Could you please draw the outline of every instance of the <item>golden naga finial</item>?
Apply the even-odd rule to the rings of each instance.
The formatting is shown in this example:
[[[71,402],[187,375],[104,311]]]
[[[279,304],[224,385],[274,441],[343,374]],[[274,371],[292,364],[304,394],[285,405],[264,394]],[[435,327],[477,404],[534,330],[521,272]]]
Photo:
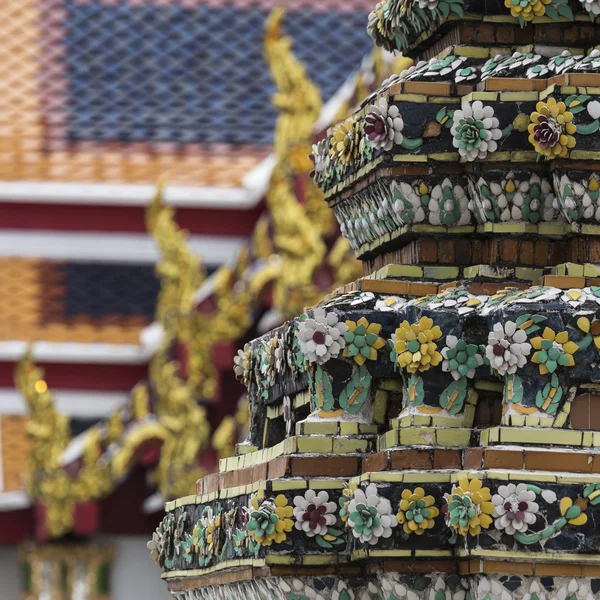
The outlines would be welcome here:
[[[205,277],[205,270],[200,260],[191,250],[187,242],[186,234],[178,225],[175,220],[175,210],[164,203],[164,183],[161,179],[157,185],[155,194],[146,211],[146,221],[147,229],[157,244],[160,254],[160,259],[156,266],[156,272],[161,282],[161,286],[156,311],[156,320],[165,327],[178,327],[180,318],[184,315],[188,315],[192,307],[193,297],[200,286]]]
[[[54,406],[53,397],[44,379],[44,371],[33,363],[30,351],[15,366],[15,383],[17,388],[26,399],[30,414],[27,431],[32,443],[27,486],[29,495],[34,501],[42,503],[46,508],[46,528],[49,538],[58,538],[70,532],[73,526],[75,505],[103,495],[110,489],[111,484],[108,466],[101,466],[99,459],[102,452],[102,437],[98,427],[92,428],[88,433],[83,451],[81,468],[76,476],[69,476],[61,463],[61,457],[71,440],[69,420],[66,416],[58,414]]]
[[[16,364],[14,375],[16,387],[26,400],[30,415],[30,419],[27,425],[27,431],[32,443],[27,480],[28,493],[33,500],[45,504],[47,512],[47,527],[50,537],[57,537],[69,531],[72,525],[74,504],[71,498],[70,483],[60,464],[60,458],[71,438],[69,421],[67,417],[58,414],[54,406],[53,396],[44,379],[44,371],[33,363],[29,349],[24,357]]]
[[[159,464],[154,473],[155,480],[162,494],[168,498],[189,494],[193,489],[193,482],[203,474],[197,467],[198,453],[209,443],[210,429],[205,410],[196,403],[196,389],[193,380],[186,380],[179,375],[180,366],[178,361],[172,359],[171,350],[176,341],[189,341],[191,334],[190,321],[194,311],[194,297],[205,278],[205,271],[199,259],[190,249],[185,234],[176,223],[173,208],[164,204],[163,181],[158,184],[155,195],[146,212],[147,227],[158,246],[161,256],[156,269],[161,284],[156,316],[156,320],[163,326],[164,334],[160,347],[151,362],[149,370],[155,404],[155,412],[160,428],[160,436],[163,442]],[[142,388],[135,392],[136,411],[143,414],[146,397]]]
[[[33,363],[30,348],[25,355],[16,365],[14,376],[16,387],[26,400],[30,415],[30,419],[27,425],[27,431],[33,442],[30,469],[30,493],[34,496],[38,495],[38,475],[55,471],[60,465],[60,456],[68,444],[71,438],[69,420],[65,415],[59,415],[54,406],[53,396],[44,379],[44,371]]]
[[[285,13],[285,8],[278,6],[271,11],[265,26],[264,47],[265,57],[277,89],[272,98],[272,103],[279,113],[275,131],[275,153],[277,157],[290,158],[290,149],[299,144],[306,146],[312,138],[313,128],[322,108],[322,101],[319,89],[310,79],[302,62],[298,60],[291,49],[292,40],[281,35],[281,26]],[[309,151],[302,158],[302,162],[310,168],[310,163],[307,163]]]
[[[282,36],[281,27],[285,11],[277,6],[269,15],[265,28],[264,53],[277,88],[272,100],[278,112],[274,144],[276,163],[266,195],[268,213],[257,222],[250,244],[240,252],[234,266],[222,266],[212,277],[211,299],[214,306],[209,315],[198,314],[193,321],[189,350],[190,380],[203,398],[213,398],[216,388],[216,370],[212,361],[212,350],[216,343],[237,342],[252,326],[256,307],[260,304],[264,290],[273,284],[273,306],[283,318],[291,318],[301,313],[305,306],[316,303],[323,293],[313,282],[315,271],[328,262],[326,238],[334,232],[334,218],[323,199],[323,195],[308,176],[312,166],[309,160],[314,125],[320,114],[322,103],[319,88],[310,80],[303,65],[293,53],[290,39]],[[354,279],[360,275],[356,260],[350,259],[349,265],[333,266],[337,286],[348,281],[339,281],[339,276],[354,272]],[[304,192],[301,201],[296,195],[298,181]]]
[[[205,474],[197,465],[199,453],[209,444],[211,429],[206,417],[206,410],[197,404],[191,385],[178,374],[179,362],[170,359],[169,352],[173,339],[166,336],[161,347],[151,362],[149,372],[156,400],[155,413],[161,428],[162,445],[159,463],[153,475],[159,490],[165,498],[169,499],[188,494],[193,493],[195,481]]]

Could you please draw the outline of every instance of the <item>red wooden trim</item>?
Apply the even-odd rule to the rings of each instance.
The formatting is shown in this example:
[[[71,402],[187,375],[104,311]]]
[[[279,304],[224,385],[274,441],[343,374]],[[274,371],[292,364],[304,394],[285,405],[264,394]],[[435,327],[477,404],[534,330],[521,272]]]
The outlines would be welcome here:
[[[14,203],[3,201],[0,205],[2,221],[0,229],[14,229],[68,231],[129,232],[136,233],[147,232],[144,217],[145,208],[140,206],[65,205],[38,203]],[[248,236],[252,233],[256,222],[264,210],[261,203],[252,209],[225,209],[181,208],[176,209],[177,222],[192,234],[203,235]]]
[[[38,363],[46,372],[45,378],[50,388],[99,391],[113,391],[128,392],[142,379],[147,376],[147,365],[78,364],[56,363]],[[14,387],[13,374],[15,363],[1,361],[0,366],[0,387],[9,388]]]

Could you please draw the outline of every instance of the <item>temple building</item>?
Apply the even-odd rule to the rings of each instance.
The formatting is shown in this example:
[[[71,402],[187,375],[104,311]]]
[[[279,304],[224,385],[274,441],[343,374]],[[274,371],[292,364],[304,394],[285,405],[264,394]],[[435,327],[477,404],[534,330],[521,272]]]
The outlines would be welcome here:
[[[312,148],[313,178],[363,267],[363,276],[334,290],[293,318],[248,342],[235,358],[235,372],[246,387],[250,409],[249,436],[214,474],[198,480],[196,492],[166,503],[166,513],[147,546],[175,600],[591,600],[600,594],[600,464],[598,457],[600,422],[593,416],[600,400],[600,185],[595,167],[600,156],[600,29],[595,23],[600,7],[595,0],[383,0],[364,22],[376,45],[415,60],[361,99],[351,116],[336,122]],[[272,182],[294,166],[312,98],[311,83],[293,57],[288,57],[287,78],[277,95],[279,143]],[[264,52],[272,65],[283,56],[268,26]],[[315,239],[307,236],[290,266],[301,269]]]
[[[0,300],[0,577],[2,600],[123,600],[134,597],[160,600],[169,593],[156,584],[145,544],[163,513],[164,502],[192,493],[197,480],[216,471],[219,459],[231,456],[248,431],[248,406],[243,387],[230,368],[238,348],[317,302],[322,295],[360,275],[360,268],[309,174],[311,141],[390,75],[393,61],[388,51],[375,51],[363,26],[371,0],[294,2],[285,15],[285,26],[307,71],[290,55],[290,41],[280,35],[281,10],[269,17],[275,2],[168,0],[9,0],[0,6],[3,46],[0,58],[0,276],[5,292]],[[292,163],[282,163],[290,130],[275,119],[296,105],[303,106]],[[263,55],[263,34],[268,20],[273,53],[267,62]],[[311,82],[290,105],[289,89],[309,77]],[[333,60],[327,51],[334,38],[342,51]]]

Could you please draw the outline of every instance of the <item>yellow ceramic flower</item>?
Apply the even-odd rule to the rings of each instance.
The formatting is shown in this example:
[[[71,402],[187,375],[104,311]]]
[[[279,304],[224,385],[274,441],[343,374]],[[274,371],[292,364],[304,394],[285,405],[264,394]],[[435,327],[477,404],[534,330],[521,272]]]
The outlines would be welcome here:
[[[591,321],[586,317],[580,317],[577,322],[577,324],[580,330],[587,334],[590,334],[596,348],[600,349],[600,320],[595,319]]]
[[[531,358],[532,362],[539,365],[540,374],[554,373],[559,366],[571,367],[575,365],[573,355],[578,349],[578,345],[568,339],[568,332],[565,331],[558,333],[547,327],[543,331],[542,337],[539,336],[531,339],[531,344],[536,351]]]
[[[393,339],[398,364],[411,373],[428,370],[432,366],[437,366],[443,359],[441,353],[437,351],[437,345],[434,341],[442,336],[441,328],[433,325],[433,320],[427,317],[422,317],[417,324],[411,324],[404,320],[395,332]]]
[[[261,491],[251,499],[251,505],[254,510],[250,511],[250,519],[247,525],[248,535],[253,536],[256,542],[262,546],[270,546],[274,543],[279,544],[286,540],[286,533],[292,531],[293,526],[293,522],[291,518],[293,515],[293,508],[289,506],[286,498],[281,493],[273,500],[264,501],[264,492]]]
[[[546,11],[546,5],[550,4],[552,0],[505,0],[504,4],[509,9],[510,7],[511,15],[516,18],[521,18],[526,21],[531,21],[534,16],[543,16]]]
[[[479,534],[482,529],[488,529],[493,521],[491,516],[494,510],[494,505],[491,499],[491,493],[489,487],[483,487],[482,482],[476,478],[469,481],[466,477],[460,479],[457,485],[453,487],[451,494],[445,494],[445,498],[448,504],[448,510],[446,514],[446,522],[450,528],[460,535],[464,536],[468,535],[475,536]]]
[[[558,102],[553,98],[549,98],[546,103],[541,101],[537,103],[536,110],[530,116],[530,123],[528,127],[529,135],[529,140],[539,154],[543,155],[550,159],[560,156],[566,156],[567,152],[577,144],[573,135],[576,131],[576,127],[573,122],[573,114],[567,110],[564,102]]]
[[[343,354],[344,356],[353,358],[357,364],[362,365],[367,360],[376,360],[377,356],[377,350],[385,346],[384,340],[378,335],[381,330],[381,325],[376,323],[369,323],[367,319],[363,317],[356,322],[349,320],[345,322],[348,329],[344,336],[346,343]]]
[[[354,120],[350,117],[337,125],[333,132],[330,150],[342,165],[346,166],[354,163],[358,153],[360,138],[358,126],[358,122]]]
[[[435,523],[434,518],[438,516],[439,512],[438,508],[434,506],[435,499],[432,495],[425,496],[424,488],[418,487],[413,491],[407,489],[403,490],[397,518],[399,523],[403,525],[404,532],[408,534],[414,533],[421,536],[426,530],[434,527]]]
[[[584,512],[587,507],[587,501],[581,498],[577,499],[575,503],[573,503],[572,499],[564,496],[560,501],[559,507],[561,515],[567,519],[568,524],[576,526],[584,525],[588,519],[587,514]]]

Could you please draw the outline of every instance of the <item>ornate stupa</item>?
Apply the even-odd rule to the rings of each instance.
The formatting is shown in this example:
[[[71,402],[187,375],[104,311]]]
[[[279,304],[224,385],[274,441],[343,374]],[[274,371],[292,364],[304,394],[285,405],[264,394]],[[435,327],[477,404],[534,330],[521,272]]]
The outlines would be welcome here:
[[[600,154],[600,60],[599,3],[568,0],[388,0],[377,5],[367,25],[376,43],[414,59],[414,65],[386,81],[351,117],[335,125],[313,149],[314,177],[364,267],[364,277],[338,290],[310,309],[241,349],[234,367],[248,388],[251,414],[250,435],[234,457],[221,461],[220,472],[198,481],[196,494],[167,504],[167,514],[149,545],[173,596],[179,600],[232,598],[248,600],[590,600],[600,593],[600,460],[600,418],[593,415],[600,397],[600,184],[595,170]]]

